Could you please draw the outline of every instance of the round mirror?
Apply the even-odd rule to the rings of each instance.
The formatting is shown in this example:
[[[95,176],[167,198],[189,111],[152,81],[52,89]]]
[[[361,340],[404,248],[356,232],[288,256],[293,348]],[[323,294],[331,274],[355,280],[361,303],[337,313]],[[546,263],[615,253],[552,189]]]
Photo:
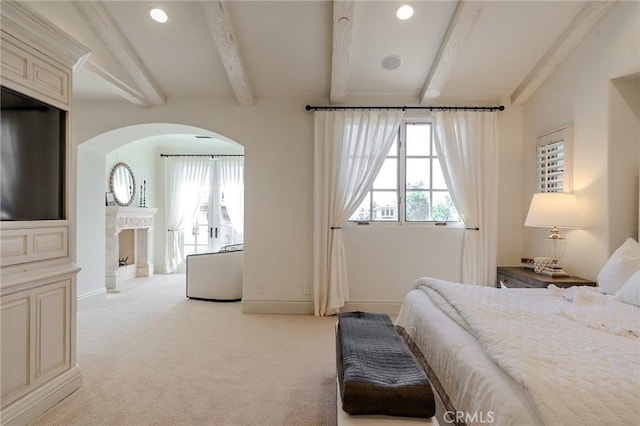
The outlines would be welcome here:
[[[120,162],[113,167],[110,177],[110,188],[114,196],[116,203],[121,206],[129,206],[133,201],[135,194],[135,181],[133,173],[129,166],[126,163]]]

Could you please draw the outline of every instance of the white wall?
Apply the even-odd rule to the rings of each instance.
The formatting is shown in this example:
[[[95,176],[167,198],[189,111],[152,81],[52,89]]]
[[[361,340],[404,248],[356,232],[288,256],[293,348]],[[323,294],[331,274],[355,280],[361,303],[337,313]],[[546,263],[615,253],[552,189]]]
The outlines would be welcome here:
[[[569,250],[563,261],[570,272],[593,278],[621,238],[636,228],[626,218],[618,222],[616,212],[629,211],[636,196],[623,189],[628,181],[638,174],[637,154],[621,155],[619,150],[638,151],[637,132],[633,130],[633,115],[619,116],[632,97],[633,86],[613,80],[640,71],[638,21],[638,2],[619,2],[598,27],[558,69],[524,107],[510,107],[500,115],[500,192],[498,264],[515,264],[521,255],[534,255],[540,252],[545,230],[526,229],[522,226],[530,198],[535,189],[533,147],[536,135],[568,123],[574,123],[575,153],[574,189],[584,210],[587,223],[584,229],[569,232]],[[306,103],[325,103],[323,99],[278,99],[266,101],[259,98],[252,107],[240,107],[234,99],[170,99],[165,107],[140,108],[124,103],[106,103],[74,102],[73,143],[79,145],[95,136],[130,125],[153,123],[175,123],[194,126],[220,133],[245,146],[246,176],[246,264],[244,294],[245,301],[280,303],[277,310],[289,303],[310,308],[312,275],[312,205],[313,131],[312,114],[303,110]],[[459,270],[459,237],[456,230],[423,229],[413,232],[408,228],[394,232],[384,229],[347,229],[352,297],[354,301],[396,302],[403,296],[412,275],[427,274],[456,279],[454,270]],[[94,174],[96,167],[103,172],[109,165],[99,156],[78,150],[78,262],[83,269],[79,278],[78,293],[81,298],[90,297],[103,288],[104,232],[104,174]],[[390,273],[395,268],[401,270],[397,286],[389,289]],[[377,242],[392,248],[382,260]],[[436,253],[437,258],[443,262],[429,263]]]
[[[145,109],[119,103],[76,103],[73,133],[74,144],[78,145],[100,134],[127,126],[146,123],[176,123],[211,130],[239,143],[245,147],[245,273],[244,300],[291,301],[311,301],[311,294],[304,294],[304,287],[312,284],[312,166],[312,114],[304,110],[305,100],[287,100],[259,101],[252,107],[239,107],[235,100],[181,100],[170,101],[166,107]],[[104,229],[103,210],[95,219],[93,224],[84,223],[78,234],[82,235],[84,227],[99,226]],[[104,275],[95,275],[96,281],[104,282]],[[99,192],[103,192],[104,181],[97,186]],[[103,208],[103,194],[97,203]],[[86,290],[79,286],[79,295]]]
[[[522,165],[523,157],[523,110],[521,106],[508,105],[508,101],[502,102],[507,108],[498,115],[499,159],[498,239],[497,266],[518,266],[521,262],[521,258],[524,254],[522,249],[523,245],[522,226],[524,222],[524,215],[528,206],[523,204],[522,197],[523,171]]]
[[[609,135],[608,162],[609,178],[608,182],[609,202],[609,252],[611,253],[621,245],[628,236],[637,238],[638,199],[638,173],[639,163],[638,156],[633,156],[634,151],[640,153],[638,147],[640,143],[640,74],[636,74],[629,78],[624,78],[611,81],[609,88]],[[635,179],[628,178],[635,168]]]
[[[82,309],[105,298],[106,293],[105,282],[105,229],[106,225],[105,210],[105,195],[104,180],[105,158],[104,154],[84,147],[78,147],[75,167],[77,172],[76,183],[76,254],[77,263],[81,268],[77,281],[78,308]]]
[[[640,70],[640,36],[638,28],[640,2],[618,2],[592,33],[588,35],[567,59],[524,106],[524,168],[523,203],[527,207],[535,188],[535,137],[543,133],[571,123],[574,127],[574,189],[585,220],[584,228],[563,233],[569,238],[566,253],[561,262],[568,272],[593,280],[623,235],[634,230],[637,222],[631,215],[618,216],[620,212],[631,212],[637,210],[637,193],[630,190],[638,175],[638,113],[624,112],[624,102],[619,101],[611,84],[612,79],[636,73]],[[544,254],[543,239],[547,232],[543,229],[524,228],[524,254],[531,256]],[[627,118],[617,121],[609,118],[623,113]],[[619,155],[628,157],[628,161],[620,161]],[[612,130],[613,125],[622,127]],[[631,118],[635,115],[635,124]]]
[[[465,230],[454,226],[440,227],[408,224],[404,226],[383,224],[364,226],[347,225],[343,229],[347,255],[350,301],[346,306],[350,309],[373,309],[391,313],[399,308],[402,301],[416,279],[424,275],[458,282],[461,276],[462,242]],[[499,210],[498,248],[497,265],[519,265],[522,247],[521,217],[523,208],[521,200],[522,178],[522,108],[505,104],[506,109],[498,114],[499,160]]]
[[[244,310],[251,312],[312,312],[313,164],[313,114],[304,110],[304,105],[314,101],[309,99],[260,100],[252,107],[238,107],[235,100],[171,100],[167,106],[146,109],[118,103],[80,103],[76,104],[73,134],[75,144],[79,144],[111,130],[144,123],[176,123],[210,130],[245,146],[245,269],[243,295]],[[376,228],[372,227],[345,228],[352,306],[384,307],[389,306],[397,308],[416,278],[427,275],[453,280],[459,279],[462,229],[399,227]],[[522,139],[520,107],[512,107],[499,115],[500,144],[501,172],[511,174],[501,184],[501,210],[500,217],[506,224],[501,233],[499,262],[512,264],[519,260],[522,206],[517,203],[521,179],[519,168]],[[162,261],[163,195],[159,188],[156,192],[157,221],[155,266],[159,269]],[[156,162],[156,181],[160,181],[160,166]],[[95,275],[95,282],[103,282],[103,275]],[[87,289],[79,284],[79,295]],[[96,216],[95,225],[102,219]]]
[[[397,312],[404,297],[413,287],[415,280],[420,277],[428,276],[455,281],[460,280],[461,270],[461,250],[464,231],[461,227],[449,226],[445,227],[410,225],[401,226],[389,224],[362,226],[348,224],[343,227],[343,233],[347,256],[350,301],[346,308],[354,310],[374,310],[393,314]]]

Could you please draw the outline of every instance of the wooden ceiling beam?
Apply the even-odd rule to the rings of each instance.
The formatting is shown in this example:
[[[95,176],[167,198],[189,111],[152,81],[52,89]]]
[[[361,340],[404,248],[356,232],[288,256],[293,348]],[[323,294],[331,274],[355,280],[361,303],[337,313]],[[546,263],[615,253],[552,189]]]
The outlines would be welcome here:
[[[333,103],[340,103],[344,102],[346,95],[347,83],[352,45],[351,46],[355,0],[334,0],[333,5],[333,28],[332,51],[330,101]]]
[[[110,90],[129,102],[142,107],[149,107],[150,105],[148,100],[145,95],[133,88],[95,64],[88,60],[81,69],[80,72],[84,73],[93,79],[110,88]]]
[[[73,3],[87,21],[95,33],[124,68],[138,86],[147,99],[146,103],[150,105],[159,106],[164,105],[166,97],[159,85],[155,82],[150,73],[142,63],[127,39],[107,11],[102,2],[98,1],[77,1]]]
[[[469,38],[482,11],[484,6],[484,2],[462,0],[458,2],[455,10],[430,71],[420,96],[420,100],[422,104],[426,104],[440,96],[441,92],[449,78],[452,69],[458,56]]]
[[[589,32],[591,32],[602,18],[606,15],[616,2],[615,0],[609,0],[605,1],[589,1],[581,10],[558,38],[511,95],[511,103],[514,105],[520,105],[525,103],[540,87],[548,77],[552,74]]]
[[[237,100],[242,105],[252,105],[254,102],[253,92],[251,87],[242,55],[224,1],[201,0],[201,4],[204,11],[204,15],[211,34],[217,47],[218,52],[223,63]]]

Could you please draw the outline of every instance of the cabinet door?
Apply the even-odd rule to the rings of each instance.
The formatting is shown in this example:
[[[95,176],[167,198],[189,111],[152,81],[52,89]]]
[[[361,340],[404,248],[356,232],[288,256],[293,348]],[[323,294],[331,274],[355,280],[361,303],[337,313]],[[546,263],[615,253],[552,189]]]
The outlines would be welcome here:
[[[32,380],[31,372],[32,360],[31,356],[32,336],[31,330],[32,326],[32,308],[31,297],[27,294],[20,294],[3,297],[0,310],[1,332],[1,394],[2,406],[6,405],[28,391]]]
[[[2,407],[4,407],[62,372],[70,368],[71,350],[71,279],[66,279],[29,290],[2,297],[1,314],[1,393]]]
[[[0,60],[2,68],[2,77],[5,81],[4,85],[19,91],[55,106],[67,110],[69,102],[70,73],[62,65],[58,64],[20,41],[8,35],[3,35],[2,42]],[[9,81],[13,84],[5,84]]]
[[[35,377],[37,381],[45,381],[70,367],[70,280],[65,280],[39,288],[34,295],[34,304],[36,312],[36,318]]]

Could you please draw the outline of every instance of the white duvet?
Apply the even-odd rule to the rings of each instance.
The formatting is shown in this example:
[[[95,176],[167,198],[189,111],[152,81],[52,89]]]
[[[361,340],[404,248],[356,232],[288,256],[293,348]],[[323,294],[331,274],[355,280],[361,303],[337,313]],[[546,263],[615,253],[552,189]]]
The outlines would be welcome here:
[[[455,321],[476,337],[489,357],[522,387],[545,425],[638,425],[640,421],[640,340],[637,336],[640,320],[640,309],[610,299],[601,299],[592,291],[573,294],[559,289],[549,290],[549,297],[541,300],[524,292],[452,283],[430,278],[422,278],[416,282],[416,287],[426,292],[437,305]]]

